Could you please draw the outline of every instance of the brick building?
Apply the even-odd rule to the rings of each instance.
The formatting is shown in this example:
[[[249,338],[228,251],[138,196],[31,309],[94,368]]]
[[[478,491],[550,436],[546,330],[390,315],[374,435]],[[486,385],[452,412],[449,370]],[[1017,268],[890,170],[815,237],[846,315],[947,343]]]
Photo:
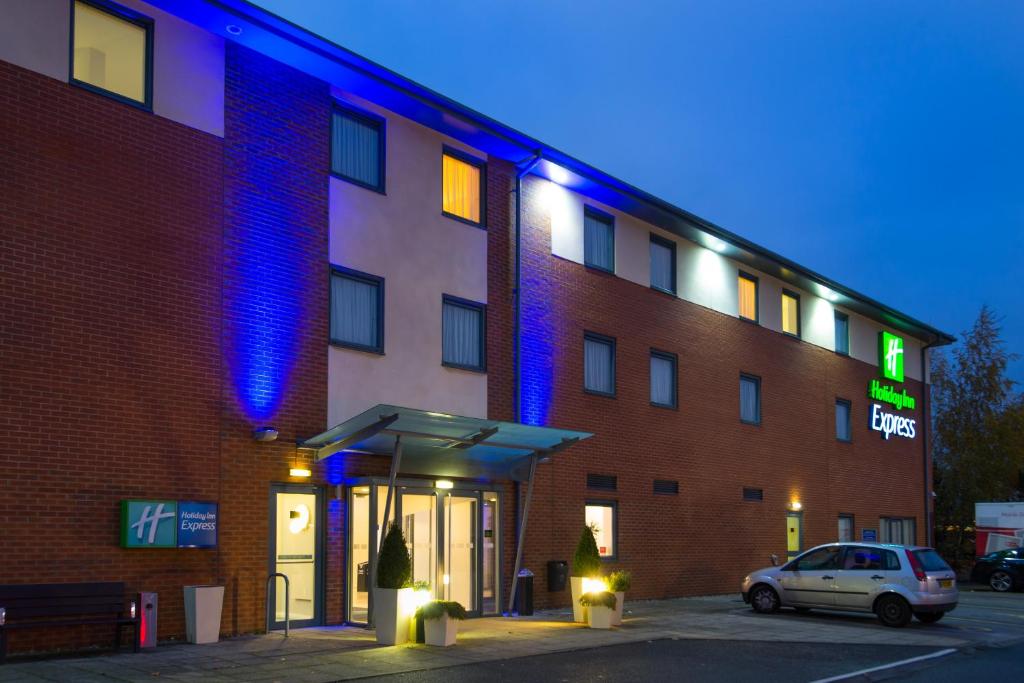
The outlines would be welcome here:
[[[224,584],[223,634],[259,631],[266,627],[268,574],[290,574],[294,623],[367,623],[373,605],[369,590],[393,457],[382,441],[403,430],[407,452],[389,514],[406,529],[417,578],[481,615],[507,610],[532,459],[537,464],[520,563],[535,572],[538,606],[567,606],[569,591],[548,591],[546,562],[570,559],[583,524],[594,522],[608,569],[632,570],[637,599],[735,591],[744,572],[780,555],[843,537],[927,543],[930,459],[926,426],[928,351],[951,337],[239,0],[13,1],[0,6],[0,385],[2,584],[117,580],[161,595],[160,637],[183,635],[182,585]],[[121,502],[131,500],[211,504],[219,528],[210,547],[126,547],[123,526],[144,531]],[[16,648],[77,645],[95,637],[87,631],[13,643]],[[432,415],[438,429],[466,424],[468,431],[446,440],[413,435]],[[499,450],[513,435],[539,440],[534,451]],[[272,620],[283,619],[283,595],[274,590]],[[352,431],[369,423],[378,431],[360,441]],[[554,454],[560,438],[580,439]]]

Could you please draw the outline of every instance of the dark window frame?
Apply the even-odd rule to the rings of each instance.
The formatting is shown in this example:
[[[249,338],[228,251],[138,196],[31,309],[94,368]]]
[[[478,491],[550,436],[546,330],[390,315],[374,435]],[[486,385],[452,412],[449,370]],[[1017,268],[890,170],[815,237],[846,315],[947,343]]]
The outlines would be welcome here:
[[[356,108],[349,104],[335,100],[332,105],[331,128],[331,142],[329,146],[329,172],[331,176],[352,184],[386,196],[386,138],[387,122],[385,118],[370,112]],[[338,115],[350,118],[376,128],[378,135],[378,157],[379,181],[377,185],[372,185],[345,175],[334,168],[334,143],[333,126]]]
[[[611,269],[607,268],[601,265],[591,263],[586,261],[586,230],[584,225],[583,245],[584,249],[584,267],[598,271],[614,275],[616,270],[616,223],[613,215],[585,203],[583,208],[584,216],[584,222],[588,215],[592,218],[604,223],[610,227],[612,239],[611,260]]]
[[[598,333],[588,331],[584,331],[583,339],[584,339],[582,351],[583,353],[583,388],[585,393],[602,397],[615,398],[617,394],[617,361],[616,357],[617,345],[616,338]],[[612,390],[610,393],[588,388],[586,382],[586,342],[587,340],[610,345],[611,349],[611,370]]]
[[[487,199],[486,195],[487,185],[487,161],[461,150],[447,145],[442,145],[442,172],[441,176],[442,202],[442,215],[457,221],[483,230],[487,230]],[[445,155],[476,167],[480,170],[480,181],[479,195],[480,205],[479,210],[480,220],[476,221],[453,214],[444,210],[444,186],[443,159]]]
[[[848,438],[841,438],[837,431],[836,436],[837,441],[841,443],[853,443],[852,422],[852,401],[844,398],[836,397],[835,401],[836,411],[838,411],[838,406],[841,404],[846,406],[847,410],[846,428],[849,435]]]
[[[799,294],[787,288],[783,288],[780,297],[780,304],[783,297],[789,296],[796,301],[796,315],[797,329],[796,334],[782,330],[784,335],[790,337],[797,339],[802,339],[802,325],[801,298]],[[780,328],[781,326],[782,317],[780,314]]]
[[[737,310],[739,319],[750,323],[759,324],[760,307],[759,302],[759,278],[742,270],[738,270],[738,280],[743,279],[752,282],[754,286],[755,317],[753,319],[745,317],[739,313],[739,304]],[[739,285],[737,280],[737,291],[739,294]]]
[[[742,500],[746,502],[764,503],[764,489],[755,487],[745,486],[742,489]],[[758,492],[758,496],[747,496],[748,492]]]
[[[442,321],[441,325],[442,341],[441,347],[442,353],[441,365],[444,367],[481,373],[487,373],[486,350],[487,350],[486,333],[487,326],[486,322],[487,308],[486,304],[446,294],[442,294]],[[444,346],[443,339],[444,319],[443,312],[445,304],[479,312],[480,342],[480,353],[481,365],[475,366],[444,361]]]
[[[661,359],[670,361],[672,364],[672,403],[668,404],[658,403],[650,399],[650,406],[674,410],[678,410],[678,356],[674,353],[651,348],[650,350],[649,359],[656,357]],[[650,362],[648,363],[649,377],[649,389],[648,394],[650,394],[650,388],[653,381],[653,376],[650,371]]]
[[[763,420],[762,409],[762,384],[761,377],[750,373],[740,372],[740,383],[744,380],[753,381],[757,388],[757,416],[756,421],[745,420],[742,415],[742,402],[740,405],[740,422],[747,425],[760,426]]]
[[[667,239],[650,232],[649,249],[652,244],[669,249],[671,256],[671,289],[665,289],[650,283],[650,286],[653,290],[675,296],[677,293],[677,256],[676,243],[672,240]],[[649,279],[654,279],[650,276]]]
[[[385,278],[334,264],[330,264],[329,271],[328,324],[328,342],[330,346],[350,349],[380,355],[385,355],[385,323],[384,319],[385,307]],[[331,283],[335,275],[375,285],[378,291],[377,308],[377,331],[378,343],[375,347],[333,338],[331,331],[331,322],[333,314],[333,289]]]
[[[153,67],[154,41],[154,19],[135,10],[106,0],[70,0],[70,8],[68,74],[69,84],[137,108],[149,112],[153,112],[154,71]],[[74,73],[75,28],[76,2],[81,2],[109,15],[145,29],[144,79],[145,77],[144,98],[142,102],[75,78]]]
[[[619,552],[619,524],[618,499],[603,499],[587,498],[585,501],[585,510],[587,506],[604,507],[608,507],[612,509],[612,539],[614,552],[610,555],[601,557],[601,561],[613,562],[618,560]]]
[[[617,475],[612,475],[589,472],[586,475],[586,487],[589,490],[617,492]],[[600,485],[606,482],[611,485]]]
[[[834,341],[834,350],[836,354],[843,356],[850,356],[850,319],[849,315],[838,310],[834,310],[834,323],[840,319],[844,320],[846,324],[846,336],[845,351],[840,351],[838,341]]]
[[[672,496],[679,496],[679,480],[655,479],[652,482],[652,491],[653,495]],[[658,483],[673,485],[674,490],[670,491],[658,491]]]

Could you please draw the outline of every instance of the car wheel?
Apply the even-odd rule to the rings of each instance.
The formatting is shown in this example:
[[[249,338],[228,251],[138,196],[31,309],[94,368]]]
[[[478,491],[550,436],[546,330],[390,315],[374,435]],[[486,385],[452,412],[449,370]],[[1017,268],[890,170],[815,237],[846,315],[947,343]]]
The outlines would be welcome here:
[[[944,612],[929,612],[927,613],[915,613],[914,615],[921,623],[930,624],[938,622],[944,615]]]
[[[876,614],[882,624],[891,627],[904,627],[909,623],[912,617],[912,612],[910,607],[906,600],[897,595],[887,595],[880,598],[876,604]]]
[[[799,613],[804,614],[809,613],[812,609],[808,607],[794,607],[795,611]]]
[[[778,595],[774,589],[767,585],[761,584],[752,589],[750,596],[750,603],[753,610],[758,613],[765,614],[776,612],[780,606],[780,601]]]
[[[1007,572],[1001,570],[997,570],[990,575],[989,580],[989,584],[993,591],[1000,592],[1006,592],[1011,590],[1013,586],[1013,577]]]

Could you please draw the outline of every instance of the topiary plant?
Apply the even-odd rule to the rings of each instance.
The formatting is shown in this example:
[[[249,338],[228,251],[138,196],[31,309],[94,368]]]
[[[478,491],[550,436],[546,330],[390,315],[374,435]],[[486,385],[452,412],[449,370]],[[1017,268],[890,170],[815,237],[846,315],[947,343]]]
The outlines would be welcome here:
[[[392,522],[389,526],[378,561],[377,578],[377,587],[388,589],[400,589],[411,585],[411,577],[412,573],[411,560],[401,528],[397,523]]]
[[[573,558],[572,576],[593,578],[599,576],[601,571],[601,560],[595,538],[595,531],[593,525],[586,525],[583,530]]]
[[[416,612],[416,618],[423,620],[439,619],[444,615],[456,620],[463,620],[467,618],[467,613],[464,607],[459,602],[434,600],[427,603],[418,608]]]
[[[607,581],[610,592],[625,592],[629,590],[631,586],[631,573],[627,571],[621,570],[610,573]]]
[[[587,607],[606,607],[610,609],[615,609],[617,604],[616,596],[612,593],[607,591],[596,591],[583,594],[580,599],[580,605]]]

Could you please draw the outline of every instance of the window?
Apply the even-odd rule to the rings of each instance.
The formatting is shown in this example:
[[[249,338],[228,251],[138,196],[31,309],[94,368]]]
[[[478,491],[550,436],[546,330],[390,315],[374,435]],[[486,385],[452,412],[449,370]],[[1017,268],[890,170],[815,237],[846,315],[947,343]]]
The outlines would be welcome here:
[[[891,517],[887,518],[880,518],[880,543],[902,544],[911,545],[915,543],[916,535],[915,518],[895,518]]]
[[[759,502],[763,501],[763,489],[757,488],[743,487],[743,500],[748,501]]]
[[[485,186],[485,169],[484,162],[452,149],[446,148],[443,154],[442,182],[443,198],[443,214],[479,226],[483,225]]]
[[[851,426],[851,404],[848,400],[837,399],[835,403],[836,438],[840,441],[849,442],[852,440]]]
[[[339,107],[334,110],[332,121],[331,170],[333,174],[358,185],[384,193],[385,183],[384,163],[385,157],[385,125],[383,119],[345,108]]]
[[[672,294],[676,293],[676,252],[675,243],[671,241],[652,234],[650,238],[650,282],[652,288]]]
[[[615,343],[614,339],[586,332],[584,340],[584,369],[585,391],[602,395],[615,396]]]
[[[741,271],[738,277],[738,290],[739,314],[740,318],[755,322],[757,322],[759,313],[758,306],[758,279]]]
[[[837,569],[843,548],[840,546],[830,546],[814,550],[805,554],[796,560],[794,568],[798,571],[820,571]]]
[[[614,219],[610,216],[589,207],[584,208],[584,265],[613,273],[615,269],[614,252]]]
[[[478,371],[485,371],[485,307],[481,304],[445,295],[442,304],[442,363],[447,366]]]
[[[616,491],[617,487],[617,477],[613,475],[587,473],[587,488],[598,490]]]
[[[882,550],[875,548],[856,546],[847,546],[844,558],[841,568],[844,570],[857,571],[864,571],[873,570],[878,571],[883,569],[883,563]]]
[[[760,381],[758,377],[744,374],[740,376],[740,416],[741,422],[757,425],[761,423],[761,412]]]
[[[679,491],[679,483],[675,480],[663,480],[655,479],[653,482],[653,493],[661,495],[678,495]]]
[[[602,558],[614,559],[617,551],[616,543],[617,535],[617,508],[616,503],[609,501],[587,501],[585,511],[585,523],[593,529],[599,553]]]
[[[835,352],[842,355],[849,355],[849,317],[845,314],[835,310]]]
[[[652,350],[650,357],[650,400],[653,405],[661,407],[677,408],[677,358],[674,354]]]
[[[152,47],[153,21],[131,10],[103,2],[94,3],[77,0],[73,3],[71,41],[71,82],[84,87],[148,109],[152,107]]]
[[[330,343],[362,350],[383,353],[383,321],[384,279],[332,265],[331,282],[331,304]]]
[[[854,519],[853,515],[845,514],[840,514],[838,517],[838,542],[853,542],[854,526]]]
[[[927,549],[913,550],[912,553],[926,572],[931,572],[952,571],[950,567],[935,550],[929,548]]]
[[[799,337],[801,332],[800,327],[800,311],[799,296],[787,290],[783,290],[781,299],[782,307],[782,331],[786,334]]]

